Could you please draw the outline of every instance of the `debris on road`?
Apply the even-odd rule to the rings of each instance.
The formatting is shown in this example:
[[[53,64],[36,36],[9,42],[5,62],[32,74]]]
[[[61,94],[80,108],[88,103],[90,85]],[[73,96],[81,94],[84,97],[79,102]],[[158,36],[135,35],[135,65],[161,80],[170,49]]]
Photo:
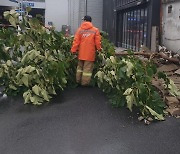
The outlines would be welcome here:
[[[164,72],[168,77],[170,79],[174,82],[175,86],[179,89],[180,92],[180,55],[171,51],[168,51],[166,47],[162,46],[163,47],[159,46],[159,50],[158,52],[154,52],[150,51],[151,50],[144,46],[142,46],[140,52],[134,52],[134,55],[138,56],[141,59],[145,61],[148,60],[153,60],[157,66],[158,67],[157,70],[161,72]],[[162,97],[166,103],[168,107],[166,110],[171,116],[179,117],[180,115],[180,96],[172,96],[164,86],[165,82],[155,77],[152,83],[160,93]],[[127,56],[130,54],[126,51],[124,51],[116,53],[117,56]],[[143,119],[139,118],[140,121]],[[148,124],[150,123],[146,122],[144,122]]]

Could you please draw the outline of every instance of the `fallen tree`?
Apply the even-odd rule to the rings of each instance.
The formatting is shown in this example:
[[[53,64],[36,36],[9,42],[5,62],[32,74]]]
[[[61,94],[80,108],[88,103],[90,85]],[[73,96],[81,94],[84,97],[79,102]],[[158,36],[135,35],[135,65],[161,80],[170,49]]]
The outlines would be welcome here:
[[[4,59],[1,59],[0,64],[0,84],[5,87],[5,92],[9,95],[23,95],[25,103],[31,103],[35,105],[40,105],[46,102],[49,102],[52,96],[55,95],[57,90],[63,90],[68,86],[75,86],[76,58],[70,53],[70,49],[72,42],[72,37],[66,38],[61,33],[57,32],[53,29],[47,29],[36,19],[30,19],[25,16],[22,23],[18,21],[18,14],[14,11],[9,11],[4,14],[14,27],[11,31],[1,30],[5,37],[7,33],[13,36],[11,42],[5,41],[5,46],[1,46],[0,50],[5,53]],[[104,36],[102,40],[103,48],[102,52],[97,55],[97,58],[94,71],[95,71],[93,82],[107,94],[113,106],[118,107],[127,106],[132,112],[134,105],[138,108],[144,118],[147,119],[152,118],[158,120],[164,120],[164,114],[165,104],[161,97],[152,84],[153,76],[158,73],[156,67],[151,60],[143,62],[135,56],[137,53],[126,53],[127,56],[119,58],[115,56],[115,51],[114,47]],[[164,80],[167,88],[172,87],[170,81],[165,74],[159,72],[158,76]],[[152,54],[145,54],[148,55],[152,60]]]
[[[142,56],[146,57],[150,59],[157,58],[163,58],[164,60],[168,60],[168,61],[176,64],[180,64],[180,60],[176,58],[171,58],[167,56],[164,52],[134,52],[133,54],[135,55]],[[120,52],[115,54],[117,55],[115,56],[127,56],[132,54],[128,52]]]

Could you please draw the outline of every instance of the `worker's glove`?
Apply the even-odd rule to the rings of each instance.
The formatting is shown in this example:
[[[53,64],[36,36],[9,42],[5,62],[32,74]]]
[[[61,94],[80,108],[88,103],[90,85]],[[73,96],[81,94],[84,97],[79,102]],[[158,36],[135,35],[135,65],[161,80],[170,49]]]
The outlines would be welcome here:
[[[77,52],[71,52],[74,58],[73,59],[77,58],[77,54],[78,56]]]
[[[74,52],[71,54],[76,55],[77,55],[77,52]]]
[[[100,48],[100,49],[96,51],[100,52],[104,49]]]

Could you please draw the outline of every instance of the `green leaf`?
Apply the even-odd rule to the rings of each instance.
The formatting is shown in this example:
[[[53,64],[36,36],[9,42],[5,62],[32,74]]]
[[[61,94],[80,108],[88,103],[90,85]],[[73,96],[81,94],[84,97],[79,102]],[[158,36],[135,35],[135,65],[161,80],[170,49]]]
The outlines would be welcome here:
[[[156,120],[160,120],[161,121],[165,120],[163,116],[164,115],[159,114],[150,108],[151,107],[145,106],[149,111],[151,114],[152,115],[154,116]]]
[[[121,67],[119,70],[119,77],[123,79],[123,78],[127,78],[126,77],[125,71],[126,73],[126,67]]]
[[[127,96],[126,97],[127,102],[127,106],[132,113],[132,108],[135,101],[135,98],[133,93]]]
[[[34,60],[35,57],[37,56],[35,52],[38,52],[34,50],[31,50],[29,54],[29,59]]]
[[[5,11],[3,14],[6,19],[10,16],[10,11]]]
[[[0,68],[0,78],[3,77],[3,73],[4,75],[3,70],[3,69]]]
[[[29,103],[30,99],[31,96],[30,91],[25,92],[23,93],[23,97],[25,101],[25,104]]]
[[[26,7],[26,12],[30,12],[32,10],[31,7]]]
[[[147,74],[150,78],[151,77],[154,75],[154,72],[152,68],[150,67],[148,67],[147,70]]]
[[[16,28],[17,27],[15,19],[11,16],[9,16],[9,22],[10,22],[12,26]]]
[[[34,95],[33,97],[30,97],[30,101],[34,104],[32,105],[42,105],[43,99],[38,96]]]
[[[41,94],[46,101],[50,101],[49,100],[48,92],[46,90],[42,89],[41,92]]]
[[[110,59],[113,64],[116,64],[116,60],[114,56],[110,56]]]
[[[11,66],[12,64],[13,63],[9,60],[6,62],[7,66]]]
[[[40,94],[41,88],[39,86],[35,85],[32,89],[32,90],[36,95],[40,96]]]
[[[30,99],[30,101],[34,104],[38,103],[37,102],[35,98],[36,97],[31,96]]]
[[[10,10],[9,14],[10,13],[12,15],[16,14],[17,13],[14,9]]]
[[[56,92],[53,86],[52,87],[48,87],[48,90],[49,94],[52,94],[56,95]]]
[[[66,78],[62,78],[62,81],[65,85],[67,82]]]
[[[11,49],[11,47],[4,47],[4,51],[6,52],[10,51],[8,50]]]
[[[29,65],[30,66],[28,66],[24,69],[23,73],[30,73],[36,70],[36,68]]]
[[[156,74],[157,72],[157,67],[154,63],[153,65],[152,63],[151,68],[153,70],[153,74]]]
[[[132,75],[134,66],[133,63],[126,61],[127,67],[127,72],[126,73],[129,78],[131,75]]]
[[[14,85],[10,84],[9,87],[10,89],[17,90],[17,89]]]
[[[28,59],[29,54],[27,53],[22,57],[21,62],[24,63],[29,60]]]
[[[171,79],[169,80],[170,82],[168,86],[168,87],[170,94],[176,97],[176,96],[180,96],[180,91]]]
[[[24,74],[21,80],[22,80],[23,84],[27,87],[29,87],[28,74]]]
[[[132,88],[128,88],[124,93],[123,95],[127,95],[126,96],[131,94],[133,90]]]
[[[145,102],[147,99],[149,95],[148,88],[147,90],[147,85],[142,83],[141,82],[138,86],[139,92],[139,96],[142,102]]]
[[[158,77],[159,79],[163,79],[166,80],[167,76],[166,74],[162,72],[158,72]]]

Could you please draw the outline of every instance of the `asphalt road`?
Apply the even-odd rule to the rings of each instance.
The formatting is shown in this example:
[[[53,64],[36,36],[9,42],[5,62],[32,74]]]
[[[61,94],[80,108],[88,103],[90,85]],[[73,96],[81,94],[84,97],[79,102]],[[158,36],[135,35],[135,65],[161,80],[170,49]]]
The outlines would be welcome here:
[[[75,89],[67,90],[53,99],[51,103],[40,107],[36,107],[31,105],[23,105],[23,99],[14,99],[10,98],[5,101],[0,101],[0,154],[180,154],[180,119],[168,118],[163,122],[155,122],[148,126],[145,125],[137,120],[137,112],[130,113],[128,109],[120,109],[112,108],[104,94],[98,88],[82,88],[80,87]]]

